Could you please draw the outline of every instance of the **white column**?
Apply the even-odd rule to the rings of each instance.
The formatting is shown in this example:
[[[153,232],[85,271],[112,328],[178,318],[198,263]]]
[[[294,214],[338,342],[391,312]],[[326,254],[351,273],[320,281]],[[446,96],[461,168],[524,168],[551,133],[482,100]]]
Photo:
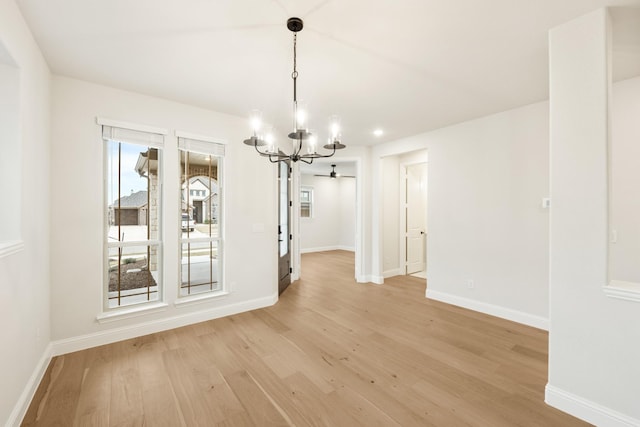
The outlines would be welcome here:
[[[610,20],[606,9],[600,9],[551,30],[550,35],[550,172],[552,206],[550,216],[550,299],[549,380],[546,391],[546,403],[598,425],[605,426],[640,425],[640,304],[633,302],[613,299],[606,296],[602,289],[607,280],[607,264],[608,160],[610,71],[608,47],[610,32]]]

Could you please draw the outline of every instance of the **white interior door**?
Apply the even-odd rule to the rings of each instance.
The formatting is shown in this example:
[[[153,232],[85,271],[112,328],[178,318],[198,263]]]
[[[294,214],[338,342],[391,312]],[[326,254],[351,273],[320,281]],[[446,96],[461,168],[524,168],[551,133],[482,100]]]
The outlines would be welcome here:
[[[426,266],[426,167],[426,163],[421,164],[411,165],[406,167],[406,263],[406,274],[411,274],[425,270]]]

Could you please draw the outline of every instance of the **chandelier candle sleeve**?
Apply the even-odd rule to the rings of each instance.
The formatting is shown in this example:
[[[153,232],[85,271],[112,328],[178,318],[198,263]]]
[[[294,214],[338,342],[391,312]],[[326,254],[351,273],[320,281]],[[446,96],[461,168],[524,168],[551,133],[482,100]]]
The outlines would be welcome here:
[[[340,122],[337,116],[331,116],[329,130],[329,136],[323,148],[330,151],[325,154],[317,153],[317,137],[309,130],[308,117],[308,111],[305,105],[297,100],[297,80],[298,76],[297,65],[297,33],[303,29],[303,22],[300,18],[292,17],[287,20],[287,27],[293,34],[293,71],[291,75],[293,82],[293,131],[287,135],[292,141],[292,151],[290,155],[277,150],[273,131],[268,128],[264,131],[260,112],[256,110],[252,111],[250,121],[253,132],[252,136],[244,140],[244,144],[253,146],[260,155],[266,157],[273,163],[284,161],[290,161],[294,162],[301,161],[308,164],[312,163],[314,159],[332,157],[337,150],[345,148],[345,145],[341,143]],[[265,146],[264,151],[259,148]]]

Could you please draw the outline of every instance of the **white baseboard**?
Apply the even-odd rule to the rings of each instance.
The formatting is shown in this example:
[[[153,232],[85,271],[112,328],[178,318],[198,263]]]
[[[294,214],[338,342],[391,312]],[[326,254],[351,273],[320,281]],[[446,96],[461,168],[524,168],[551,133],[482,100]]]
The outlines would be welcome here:
[[[368,275],[360,275],[356,277],[356,282],[359,283],[367,283],[382,284],[384,283],[384,279],[382,276]]]
[[[549,330],[549,320],[546,318],[515,310],[504,307],[478,301],[458,296],[443,292],[431,290],[427,287],[426,296],[427,298],[447,303],[502,318],[544,330]]]
[[[548,384],[545,386],[545,403],[555,408],[572,415],[585,421],[601,427],[635,427],[640,426],[640,419],[633,418],[568,392]]]
[[[26,385],[6,423],[6,427],[15,426],[20,426],[38,387],[39,386],[52,358],[52,344],[50,343],[45,349],[40,359]]]
[[[306,253],[321,252],[337,250],[342,250],[346,251],[355,252],[355,248],[353,247],[343,246],[338,245],[334,246],[319,247],[309,248],[304,248],[300,249],[300,253],[302,254]]]
[[[400,268],[397,268],[389,270],[383,272],[383,278],[387,278],[399,275],[401,275]]]
[[[368,281],[373,283],[376,284],[383,284],[384,282],[384,276],[370,275]]]
[[[80,336],[59,340],[52,342],[52,355],[55,356],[111,343],[188,325],[261,308],[273,305],[278,301],[278,296],[275,294],[270,296],[195,312],[178,315],[167,318],[114,328]]]

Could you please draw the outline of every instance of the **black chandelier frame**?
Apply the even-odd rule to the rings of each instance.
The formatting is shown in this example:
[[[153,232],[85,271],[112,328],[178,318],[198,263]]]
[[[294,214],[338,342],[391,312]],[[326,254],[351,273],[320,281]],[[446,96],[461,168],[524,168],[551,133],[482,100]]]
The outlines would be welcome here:
[[[296,17],[292,17],[287,20],[287,27],[293,34],[293,71],[291,75],[293,82],[294,127],[294,131],[288,134],[289,138],[295,141],[293,153],[287,154],[280,151],[276,152],[262,151],[259,147],[267,146],[267,142],[257,134],[257,130],[254,129],[254,135],[242,142],[247,145],[253,146],[258,154],[269,159],[271,163],[276,163],[284,161],[290,161],[294,162],[301,161],[310,165],[315,159],[332,157],[337,150],[347,147],[342,144],[338,135],[334,134],[330,142],[324,145],[323,148],[332,151],[327,154],[322,154],[315,151],[311,153],[303,153],[304,141],[308,140],[314,135],[306,129],[298,129],[296,122],[298,110],[297,91],[297,80],[298,76],[297,65],[297,33],[301,31],[304,25],[302,19]]]

